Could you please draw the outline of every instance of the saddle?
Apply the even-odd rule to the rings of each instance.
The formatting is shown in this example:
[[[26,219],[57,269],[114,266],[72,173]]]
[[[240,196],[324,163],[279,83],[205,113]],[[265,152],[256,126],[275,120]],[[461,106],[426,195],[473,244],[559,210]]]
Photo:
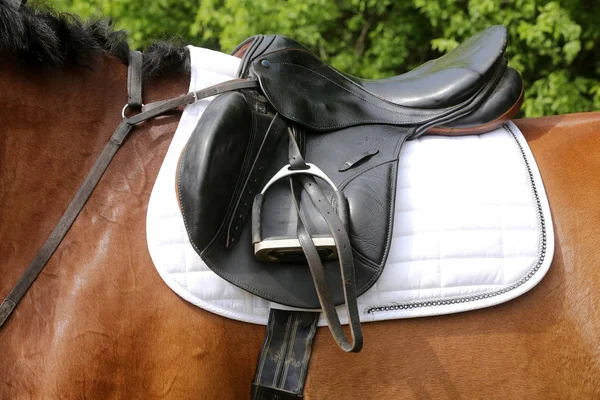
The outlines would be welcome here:
[[[201,95],[219,94],[206,109],[180,157],[177,175],[177,193],[185,225],[191,244],[210,269],[226,280],[258,296],[283,305],[323,312],[336,342],[345,351],[361,351],[362,337],[356,299],[377,281],[384,267],[391,241],[399,153],[404,142],[426,133],[457,135],[481,133],[495,128],[518,113],[522,100],[523,86],[519,73],[507,66],[504,54],[507,36],[505,27],[493,26],[467,40],[454,50],[407,73],[383,80],[363,80],[338,71],[320,60],[298,42],[281,35],[257,35],[246,40],[233,51],[242,60],[237,79],[203,90]],[[348,310],[351,340],[344,335],[335,307],[344,304]]]

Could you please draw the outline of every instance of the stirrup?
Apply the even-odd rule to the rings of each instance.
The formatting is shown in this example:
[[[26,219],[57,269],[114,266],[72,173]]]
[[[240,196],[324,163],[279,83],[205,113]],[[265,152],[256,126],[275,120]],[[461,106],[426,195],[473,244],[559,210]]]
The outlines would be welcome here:
[[[281,168],[266,184],[254,200],[252,214],[252,234],[254,249],[254,255],[258,260],[266,262],[289,262],[293,261],[304,260],[305,258],[300,241],[295,237],[270,237],[263,239],[262,236],[261,221],[262,205],[265,193],[274,183],[282,179],[290,176],[303,174],[310,175],[322,179],[331,186],[335,193],[339,190],[325,173],[315,165],[310,163],[306,163],[308,168],[302,169],[294,169],[288,164]],[[330,235],[315,235],[311,237],[316,248],[319,254],[320,259],[324,261],[338,259],[337,252],[334,238]]]

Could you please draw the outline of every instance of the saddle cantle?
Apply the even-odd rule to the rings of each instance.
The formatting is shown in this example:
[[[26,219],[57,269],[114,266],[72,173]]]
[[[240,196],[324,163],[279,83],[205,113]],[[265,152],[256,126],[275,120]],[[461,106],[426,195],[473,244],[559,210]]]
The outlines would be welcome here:
[[[346,351],[359,351],[363,344],[355,298],[375,284],[383,269],[391,241],[398,157],[403,143],[424,133],[467,134],[493,129],[518,111],[522,97],[522,82],[518,73],[507,66],[504,56],[506,33],[505,27],[494,26],[469,39],[448,54],[397,77],[375,81],[351,77],[324,63],[293,39],[277,35],[258,35],[245,40],[233,53],[242,57],[237,79],[205,90],[201,95],[222,93],[208,106],[181,155],[178,171],[178,196],[187,232],[193,247],[215,273],[245,290],[276,303],[307,309],[322,309],[337,343]],[[334,307],[344,303],[349,311],[352,343],[345,337]]]

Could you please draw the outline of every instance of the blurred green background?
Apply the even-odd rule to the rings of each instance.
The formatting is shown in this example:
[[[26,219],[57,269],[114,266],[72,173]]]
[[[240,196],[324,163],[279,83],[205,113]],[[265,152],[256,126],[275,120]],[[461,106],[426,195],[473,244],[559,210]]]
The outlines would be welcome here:
[[[464,39],[492,24],[506,25],[510,35],[508,50],[509,64],[521,73],[526,85],[525,99],[521,115],[529,117],[587,111],[600,110],[600,1],[470,0],[290,0],[286,1],[270,0],[31,0],[32,4],[47,4],[58,10],[70,12],[84,17],[99,16],[111,18],[117,27],[126,29],[130,35],[130,45],[141,50],[155,39],[180,38],[186,43],[228,52],[248,36],[259,33],[281,33],[293,37],[310,48],[325,61],[344,71],[361,77],[376,78],[397,75],[453,48]]]

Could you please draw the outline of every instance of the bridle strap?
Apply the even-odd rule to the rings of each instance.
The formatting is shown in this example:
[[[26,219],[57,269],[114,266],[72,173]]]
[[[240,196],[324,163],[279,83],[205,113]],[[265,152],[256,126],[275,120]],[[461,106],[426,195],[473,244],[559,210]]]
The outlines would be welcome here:
[[[135,109],[139,109],[143,106],[142,99],[143,77],[142,69],[143,65],[143,54],[139,51],[130,51],[128,70],[128,107]]]
[[[15,286],[0,306],[0,328],[24,296],[45,266],[62,241],[86,203],[116,153],[130,132],[134,125],[129,123],[125,117],[115,131],[97,159],[69,205],[50,235]],[[141,99],[141,57],[139,62],[130,63],[128,67],[128,78],[135,77],[133,82],[129,81],[128,87],[129,93],[129,99],[136,98]]]
[[[256,88],[260,85],[258,81],[246,79],[235,79],[202,89],[194,92],[190,92],[173,99],[165,101],[159,101],[145,105],[142,112],[131,117],[127,118],[128,123],[135,125],[145,121],[159,116],[177,108],[186,106],[195,102],[198,100],[228,92],[244,89]]]

